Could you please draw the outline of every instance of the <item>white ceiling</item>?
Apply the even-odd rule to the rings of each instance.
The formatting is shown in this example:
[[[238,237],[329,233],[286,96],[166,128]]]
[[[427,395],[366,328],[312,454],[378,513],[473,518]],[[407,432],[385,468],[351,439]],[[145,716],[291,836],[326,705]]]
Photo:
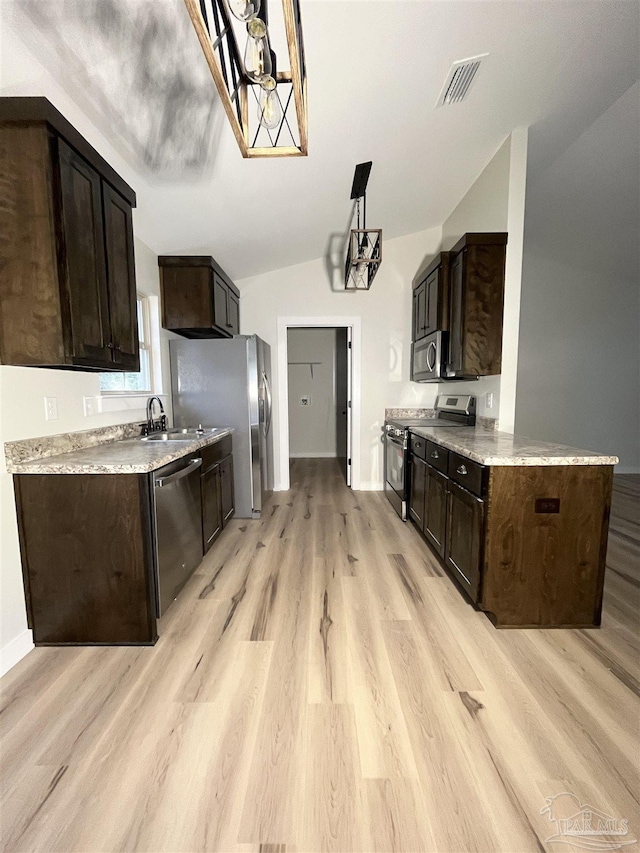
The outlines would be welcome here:
[[[368,195],[368,224],[390,238],[441,225],[513,127],[531,125],[531,168],[536,169],[553,159],[639,78],[638,5],[634,0],[578,0],[438,1],[430,0],[301,0],[308,75],[309,157],[243,161],[217,101],[213,83],[181,0],[97,0],[23,1],[31,22],[40,32],[40,57],[76,100],[92,104],[92,121],[108,135],[138,173],[137,234],[157,253],[213,254],[235,279],[323,256],[332,234],[344,231],[350,211],[349,192],[356,162],[374,160]],[[486,52],[490,53],[465,103],[437,109],[433,108],[452,61]],[[41,50],[44,39],[53,50]]]

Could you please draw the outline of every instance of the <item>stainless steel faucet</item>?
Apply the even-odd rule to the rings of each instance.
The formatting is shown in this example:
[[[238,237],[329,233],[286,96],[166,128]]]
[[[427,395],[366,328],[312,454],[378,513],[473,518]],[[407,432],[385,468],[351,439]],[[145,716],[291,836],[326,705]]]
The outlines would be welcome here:
[[[143,434],[147,435],[153,432],[166,430],[167,426],[167,419],[161,399],[156,394],[148,398],[146,407],[147,421],[145,425],[143,425]],[[153,420],[153,410],[155,401],[157,402],[160,410],[160,416],[158,420]]]

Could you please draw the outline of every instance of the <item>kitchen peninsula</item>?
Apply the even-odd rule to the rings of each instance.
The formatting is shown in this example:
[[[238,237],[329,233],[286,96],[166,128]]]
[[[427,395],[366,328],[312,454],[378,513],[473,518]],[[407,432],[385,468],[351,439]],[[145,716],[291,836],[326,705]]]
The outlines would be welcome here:
[[[411,518],[446,569],[477,607],[485,611],[496,627],[595,627],[600,625],[613,468],[618,458],[477,427],[411,427],[409,462],[410,478],[409,501]]]

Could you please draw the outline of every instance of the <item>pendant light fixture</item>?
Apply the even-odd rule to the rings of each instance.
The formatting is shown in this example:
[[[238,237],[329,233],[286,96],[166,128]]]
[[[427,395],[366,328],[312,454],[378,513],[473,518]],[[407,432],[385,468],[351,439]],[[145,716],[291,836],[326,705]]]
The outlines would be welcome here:
[[[381,263],[381,255],[382,233],[381,229],[366,229],[366,189],[373,162],[370,161],[356,165],[350,198],[356,202],[357,228],[350,230],[345,267],[345,290],[369,290]]]
[[[262,85],[264,78],[271,76],[272,70],[271,54],[266,24],[261,18],[255,17],[247,22],[247,39],[244,56],[244,69],[247,76],[252,82]]]
[[[278,128],[282,120],[282,110],[278,94],[276,90],[276,80],[271,76],[266,76],[261,83],[261,91],[259,101],[258,118],[262,126],[270,130]]]
[[[261,5],[261,0],[227,0],[230,12],[240,21],[247,22],[253,18],[259,13]]]
[[[281,70],[282,61],[277,64],[268,33],[267,0],[184,0],[211,72],[223,106],[243,157],[306,156],[307,149],[306,71],[299,0],[271,0],[269,12],[281,16],[273,32],[284,33],[289,61],[289,70]],[[279,50],[278,59],[283,61],[284,51]],[[255,109],[249,108],[255,100]]]

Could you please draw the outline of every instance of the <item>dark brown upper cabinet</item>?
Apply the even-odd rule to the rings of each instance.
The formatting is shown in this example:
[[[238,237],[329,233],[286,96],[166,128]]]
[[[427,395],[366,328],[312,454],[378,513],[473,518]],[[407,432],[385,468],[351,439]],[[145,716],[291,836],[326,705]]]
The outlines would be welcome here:
[[[448,327],[449,260],[450,252],[441,252],[421,274],[414,285],[413,296],[412,327],[412,340],[416,341],[437,331],[446,331]]]
[[[139,363],[132,216],[136,198],[133,191],[46,98],[0,98],[0,171],[3,176],[0,205],[0,364],[110,371],[138,371]]]
[[[446,374],[452,378],[460,378],[499,374],[501,370],[505,266],[507,233],[467,233],[453,248],[450,255],[449,296],[449,318],[448,322],[449,340]]]
[[[159,261],[161,277],[162,309],[162,326],[187,338],[205,338],[230,337],[239,333],[239,292],[231,280],[211,256],[160,256]]]

